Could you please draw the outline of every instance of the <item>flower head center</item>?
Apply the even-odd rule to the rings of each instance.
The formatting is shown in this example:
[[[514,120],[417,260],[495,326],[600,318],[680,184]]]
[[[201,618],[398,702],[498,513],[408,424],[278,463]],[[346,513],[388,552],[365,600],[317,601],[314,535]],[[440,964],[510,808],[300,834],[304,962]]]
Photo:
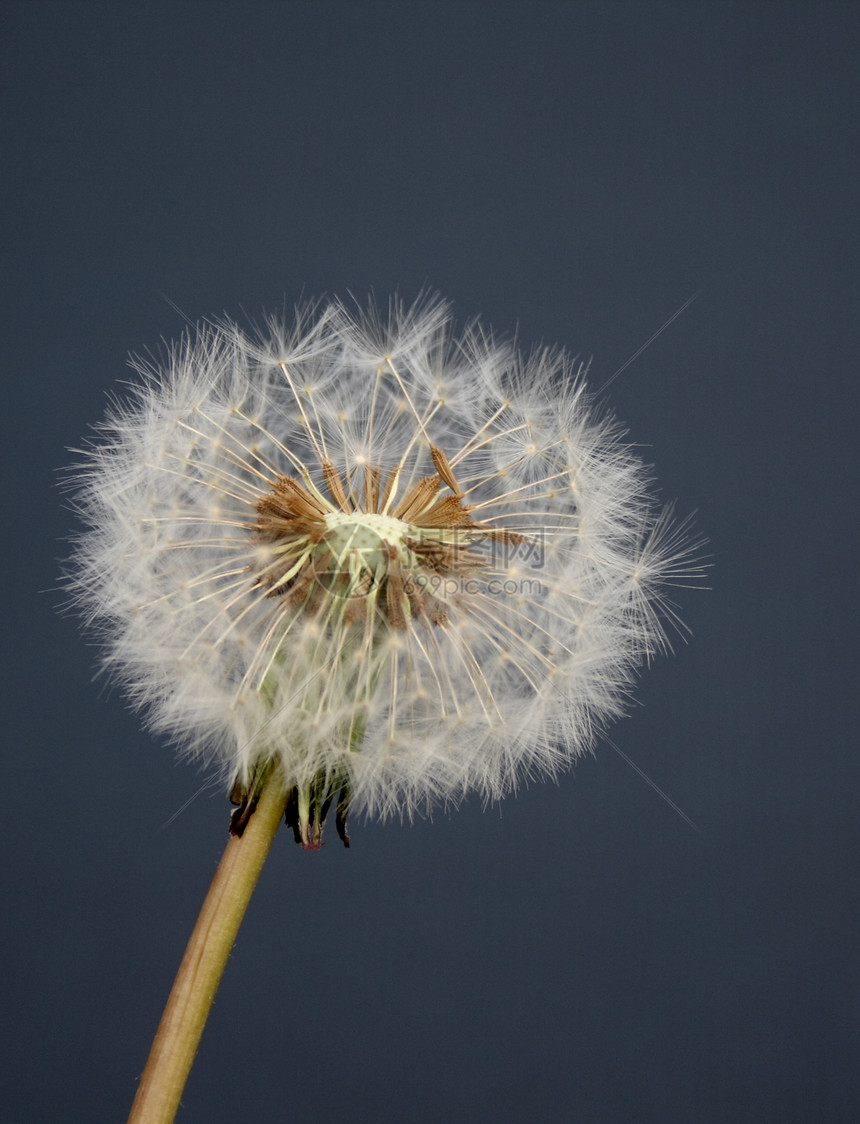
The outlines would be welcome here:
[[[333,511],[324,515],[324,522],[329,529],[323,540],[332,552],[339,556],[351,552],[362,557],[367,568],[373,570],[383,563],[386,556],[386,545],[398,548],[409,527],[399,519],[374,512],[357,511],[353,513]]]
[[[398,631],[417,620],[426,626],[446,624],[463,578],[480,568],[484,559],[470,547],[488,538],[518,541],[522,537],[474,522],[444,452],[431,446],[436,474],[418,480],[398,499],[397,492],[402,466],[395,467],[384,480],[380,468],[367,468],[363,488],[357,489],[343,482],[335,466],[327,462],[322,465],[328,497],[308,480],[280,477],[256,504],[257,519],[252,528],[268,548],[262,565],[257,568],[257,586],[267,586],[270,597],[285,597],[285,609],[301,610],[340,626],[381,619]],[[439,494],[446,487],[452,494]]]

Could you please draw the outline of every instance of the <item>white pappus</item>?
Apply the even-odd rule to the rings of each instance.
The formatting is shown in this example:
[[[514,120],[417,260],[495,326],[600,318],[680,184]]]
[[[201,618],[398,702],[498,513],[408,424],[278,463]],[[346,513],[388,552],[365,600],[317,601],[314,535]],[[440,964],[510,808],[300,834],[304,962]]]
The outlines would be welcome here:
[[[263,331],[245,332],[232,323],[205,325],[178,342],[161,361],[135,362],[140,376],[125,404],[115,404],[73,476],[77,505],[86,523],[67,573],[71,594],[104,642],[107,666],[157,730],[170,734],[187,752],[217,765],[242,801],[263,769],[277,761],[292,792],[292,826],[305,846],[318,846],[327,806],[336,798],[341,832],[349,802],[371,814],[414,814],[473,792],[495,800],[524,778],[553,773],[591,746],[605,725],[623,712],[637,667],[667,645],[663,621],[677,621],[663,591],[698,572],[687,531],[651,501],[649,474],[615,421],[587,396],[583,371],[561,351],[538,350],[527,356],[474,325],[455,337],[447,304],[426,298],[409,308],[394,300],[386,313],[353,311],[337,301],[300,310],[293,325],[270,321]]]

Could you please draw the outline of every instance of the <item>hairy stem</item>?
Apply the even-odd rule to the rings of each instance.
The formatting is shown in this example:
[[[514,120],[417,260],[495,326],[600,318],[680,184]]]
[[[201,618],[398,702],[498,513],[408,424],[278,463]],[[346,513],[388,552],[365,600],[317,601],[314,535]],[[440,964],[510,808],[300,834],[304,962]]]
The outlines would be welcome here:
[[[242,834],[231,837],[205,900],[178,972],[155,1038],[127,1124],[170,1124],[174,1119],[210,1008],[247,906],[278,826],[283,816],[287,796],[278,770],[273,768],[266,777],[259,792],[256,806]]]

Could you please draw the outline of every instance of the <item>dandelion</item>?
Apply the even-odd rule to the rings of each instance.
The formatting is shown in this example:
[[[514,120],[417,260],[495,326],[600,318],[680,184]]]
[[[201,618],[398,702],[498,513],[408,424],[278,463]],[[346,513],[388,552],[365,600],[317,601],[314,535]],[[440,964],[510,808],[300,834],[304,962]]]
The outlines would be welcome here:
[[[78,545],[70,580],[75,597],[104,639],[107,665],[157,730],[171,735],[189,754],[217,767],[234,799],[233,844],[242,843],[267,799],[270,834],[283,814],[305,848],[318,848],[329,809],[345,842],[347,811],[411,816],[475,793],[494,801],[524,779],[553,774],[591,746],[605,725],[624,711],[637,667],[668,646],[665,622],[678,623],[664,590],[694,573],[684,529],[654,507],[648,473],[616,422],[587,397],[583,371],[561,351],[539,350],[527,357],[473,325],[455,338],[445,303],[425,300],[409,308],[393,302],[387,316],[334,304],[301,312],[292,328],[273,322],[252,335],[229,323],[205,326],[179,343],[163,361],[142,362],[129,404],[115,405],[78,476],[78,504],[89,526]]]

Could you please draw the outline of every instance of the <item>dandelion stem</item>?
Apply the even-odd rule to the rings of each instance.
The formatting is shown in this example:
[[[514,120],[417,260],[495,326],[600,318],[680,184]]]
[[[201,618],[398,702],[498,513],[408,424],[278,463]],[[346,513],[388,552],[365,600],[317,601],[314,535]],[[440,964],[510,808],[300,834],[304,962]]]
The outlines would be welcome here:
[[[169,1124],[174,1120],[209,1011],[247,906],[278,826],[283,817],[287,795],[277,769],[272,769],[263,783],[255,810],[241,836],[231,836],[205,900],[179,969],[150,1053],[127,1124]]]

